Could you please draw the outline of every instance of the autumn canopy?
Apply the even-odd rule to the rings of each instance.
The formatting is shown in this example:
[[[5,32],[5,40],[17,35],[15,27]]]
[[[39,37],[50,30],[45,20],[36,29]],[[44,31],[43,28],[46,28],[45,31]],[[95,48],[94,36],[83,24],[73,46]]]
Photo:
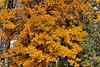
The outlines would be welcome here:
[[[15,38],[15,39],[17,38],[18,39],[15,43],[13,48],[7,50],[9,51],[3,54],[2,53],[2,57],[6,57],[6,56],[11,58],[10,62],[10,66],[13,67],[23,65],[23,67],[40,67],[47,66],[52,64],[52,62],[55,62],[57,57],[60,56],[67,56],[67,58],[66,60],[71,64],[69,65],[74,65],[75,67],[79,66],[78,63],[81,59],[77,57],[77,54],[83,49],[78,46],[83,42],[84,38],[87,34],[86,32],[82,30],[82,26],[80,21],[79,20],[80,14],[85,15],[85,14],[88,10],[89,7],[90,9],[90,5],[86,3],[85,4],[83,0],[21,0],[19,1],[15,0],[15,3],[17,3],[20,5],[15,4],[16,8],[7,9],[3,9],[1,10],[0,21],[0,28],[3,30],[0,32],[0,36],[6,36],[5,41],[4,41],[7,45],[8,46],[10,41]]]

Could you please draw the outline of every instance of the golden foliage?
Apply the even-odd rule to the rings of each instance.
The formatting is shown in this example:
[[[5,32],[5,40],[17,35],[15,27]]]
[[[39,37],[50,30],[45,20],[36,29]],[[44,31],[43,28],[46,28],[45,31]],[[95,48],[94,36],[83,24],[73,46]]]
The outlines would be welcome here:
[[[0,31],[0,36],[4,36],[5,35],[4,31]]]
[[[21,8],[11,9],[13,10],[7,9],[3,9],[1,12],[0,21],[1,25],[0,27],[4,30],[1,32],[4,36],[3,32],[7,35],[6,38],[5,42],[10,42],[11,39],[15,37],[15,35],[19,34],[18,40],[15,43],[13,48],[8,50],[8,56],[12,58],[12,63],[11,67],[14,65],[18,66],[22,63],[24,67],[34,67],[36,66],[41,67],[45,65],[46,66],[50,64],[50,62],[55,62],[57,56],[66,56],[69,58],[67,59],[66,59],[72,66],[74,62],[76,65],[74,66],[78,66],[77,62],[75,61],[80,61],[80,59],[76,58],[76,56],[78,53],[78,52],[82,51],[82,48],[79,47],[79,44],[83,42],[84,38],[83,37],[88,34],[80,28],[83,28],[80,26],[74,26],[76,25],[68,26],[64,24],[66,24],[65,21],[66,19],[71,20],[73,20],[75,24],[79,18],[79,14],[77,13],[82,13],[83,15],[89,6],[85,4],[82,0],[20,0]],[[34,2],[34,5],[29,6],[30,2],[32,5]],[[4,57],[6,54],[3,54]],[[56,24],[59,23],[58,25]],[[17,64],[14,64],[15,63]]]

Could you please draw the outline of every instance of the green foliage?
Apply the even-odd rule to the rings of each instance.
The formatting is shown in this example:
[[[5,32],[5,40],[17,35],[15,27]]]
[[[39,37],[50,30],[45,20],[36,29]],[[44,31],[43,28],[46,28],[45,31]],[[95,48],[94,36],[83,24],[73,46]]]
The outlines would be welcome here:
[[[100,67],[100,22],[96,23],[91,23],[87,26],[88,27],[84,29],[89,33],[85,38],[86,38],[86,39],[82,45],[81,43],[81,45],[83,49],[82,55],[81,56],[82,62],[81,62],[83,66],[97,67]]]
[[[0,0],[0,9],[3,5],[3,0]],[[1,16],[1,12],[0,10],[0,14]]]
[[[3,4],[3,0],[0,0],[0,9],[2,7],[4,3]]]

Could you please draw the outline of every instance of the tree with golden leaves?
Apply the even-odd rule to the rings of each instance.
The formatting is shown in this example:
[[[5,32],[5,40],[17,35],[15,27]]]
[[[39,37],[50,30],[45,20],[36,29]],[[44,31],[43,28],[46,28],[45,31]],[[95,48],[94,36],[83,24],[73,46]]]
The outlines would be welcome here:
[[[5,53],[1,56],[4,57],[9,57],[11,58],[10,63],[10,67],[17,67],[21,65],[23,65],[23,67],[42,67],[46,66],[47,67],[53,63],[51,62],[55,62],[57,57],[60,56],[66,56],[69,58],[65,59],[71,64],[69,65],[74,65],[75,67],[79,66],[78,63],[78,62],[82,60],[77,57],[78,52],[82,51],[82,48],[79,47],[79,43],[80,44],[83,42],[84,38],[83,38],[87,33],[81,29],[83,27],[81,26],[77,26],[77,24],[79,17],[79,13],[85,14],[85,13],[88,7],[89,8],[88,4],[86,4],[81,0],[20,0],[19,2],[20,5],[16,5],[18,6],[17,8],[9,9],[4,9],[1,11],[0,20],[0,28],[3,30],[0,32],[0,36],[6,36],[6,38],[4,42],[9,45],[9,43],[16,35],[20,35],[18,36],[18,40],[15,43],[13,48],[12,49],[8,49],[8,52]],[[15,3],[18,3],[18,2],[19,1],[15,0]]]

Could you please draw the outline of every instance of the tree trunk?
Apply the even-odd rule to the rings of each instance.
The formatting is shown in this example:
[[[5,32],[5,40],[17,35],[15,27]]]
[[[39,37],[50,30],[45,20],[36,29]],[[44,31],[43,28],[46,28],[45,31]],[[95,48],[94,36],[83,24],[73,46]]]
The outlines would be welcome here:
[[[4,52],[2,52],[3,40],[1,35],[0,38],[0,67],[3,65],[2,61],[3,61],[1,57],[1,54]],[[1,29],[0,31],[1,33]]]
[[[2,40],[0,35],[0,67],[1,67],[2,64],[1,59],[2,47]]]
[[[9,67],[8,61],[8,57],[5,57],[5,67]]]
[[[60,67],[60,62],[59,59],[56,63],[56,67]]]
[[[4,62],[5,66],[6,67],[10,66],[8,64],[8,57],[5,57],[5,64]],[[3,45],[4,47],[4,52],[7,52],[8,48],[7,44],[4,43]]]

